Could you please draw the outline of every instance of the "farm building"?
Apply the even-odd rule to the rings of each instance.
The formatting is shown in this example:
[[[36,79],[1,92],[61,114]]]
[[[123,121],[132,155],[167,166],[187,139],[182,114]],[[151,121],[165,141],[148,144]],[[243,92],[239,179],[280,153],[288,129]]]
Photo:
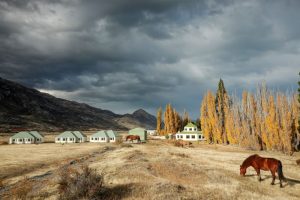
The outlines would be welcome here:
[[[176,133],[175,136],[176,140],[180,140],[193,141],[200,141],[205,140],[205,139],[201,131],[198,131],[198,130],[197,126],[192,123],[188,123],[184,128],[185,129],[181,132]]]
[[[129,132],[129,135],[136,135],[140,136],[141,141],[146,141],[147,139],[147,131],[145,129],[141,128],[133,128],[135,129],[131,129]]]
[[[150,135],[156,135],[156,130],[147,130],[147,134]]]
[[[105,142],[103,143],[109,142],[109,138],[106,132],[107,131],[99,131],[90,136],[90,140],[88,141],[93,142]]]
[[[80,132],[78,131],[66,131],[62,133],[56,137],[55,138],[55,143],[78,143],[85,142],[86,140],[86,136]]]
[[[10,138],[9,143],[10,144],[27,144],[42,143],[43,141],[43,136],[41,135],[36,131],[22,131],[18,133],[17,133]]]
[[[90,142],[116,142],[116,141],[119,136],[119,134],[118,134],[112,130],[104,130],[106,131],[102,130],[104,131],[99,131],[94,134],[90,136]]]
[[[120,137],[118,133],[117,133],[112,130],[107,130],[106,132],[108,136],[109,142],[116,142],[117,138],[119,138]]]

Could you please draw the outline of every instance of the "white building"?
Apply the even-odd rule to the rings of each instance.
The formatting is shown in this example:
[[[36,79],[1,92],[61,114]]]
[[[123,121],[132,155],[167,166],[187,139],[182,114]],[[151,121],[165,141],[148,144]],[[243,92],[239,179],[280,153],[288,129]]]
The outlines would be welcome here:
[[[56,137],[55,138],[55,143],[81,143],[86,141],[86,136],[82,133],[79,131],[66,131],[62,133]]]
[[[155,135],[156,135],[156,130],[147,130],[147,134],[152,136]]]
[[[106,132],[107,131],[99,131],[97,132],[90,136],[90,137],[89,141],[93,143],[100,142],[105,143],[109,142],[109,138]]]
[[[197,126],[192,123],[188,123],[184,128],[184,130],[175,134],[175,139],[177,140],[194,141],[201,141],[205,140],[205,139],[201,131],[198,131],[198,130]]]
[[[42,143],[44,139],[42,135],[41,135],[36,131],[23,131],[18,133],[17,133],[10,138],[9,140],[9,144],[31,144]]]
[[[97,142],[109,143],[110,142],[116,142],[116,140],[120,137],[118,133],[117,133],[112,130],[101,130],[103,131],[99,131],[90,136],[90,140],[89,141],[94,143]]]

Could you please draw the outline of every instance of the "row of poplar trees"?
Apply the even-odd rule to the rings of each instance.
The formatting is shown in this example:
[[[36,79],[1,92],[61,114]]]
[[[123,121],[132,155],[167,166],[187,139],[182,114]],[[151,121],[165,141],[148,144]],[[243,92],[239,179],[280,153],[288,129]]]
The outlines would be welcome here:
[[[300,96],[294,95],[288,95],[281,92],[277,92],[269,91],[264,84],[259,85],[255,94],[244,91],[241,99],[234,95],[229,96],[221,79],[215,96],[210,90],[207,92],[202,101],[200,112],[201,112],[200,122],[203,133],[206,138],[208,143],[223,144],[232,144],[256,150],[277,150],[289,153],[293,153],[293,142],[295,138],[300,137],[298,129],[299,125],[298,117]]]
[[[180,115],[176,110],[177,109],[173,108],[171,104],[167,104],[164,113],[164,119],[162,122],[162,113],[163,111],[161,107],[158,109],[157,114],[157,127],[156,129],[159,135],[165,135],[171,133],[176,133],[179,131],[183,130],[183,128],[187,123],[191,121],[189,116],[187,112],[185,111],[182,118]]]

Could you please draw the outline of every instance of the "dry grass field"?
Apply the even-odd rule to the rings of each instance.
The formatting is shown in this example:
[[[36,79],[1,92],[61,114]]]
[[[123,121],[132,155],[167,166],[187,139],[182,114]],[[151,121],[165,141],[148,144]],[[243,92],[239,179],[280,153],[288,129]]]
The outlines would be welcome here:
[[[78,144],[62,145],[52,144],[30,145],[4,145],[0,146],[1,161],[0,166],[0,174],[4,177],[3,182],[4,187],[0,190],[0,198],[11,199],[18,193],[26,194],[25,198],[48,199],[58,199],[58,181],[62,166],[80,167],[82,165],[87,165],[91,168],[96,170],[98,174],[103,174],[105,189],[102,194],[104,199],[230,199],[300,199],[300,166],[295,163],[300,156],[299,152],[290,157],[276,152],[257,152],[244,150],[236,147],[217,145],[196,144],[191,148],[176,147],[167,141],[150,141],[146,144],[121,145],[105,144]],[[245,158],[255,153],[268,157],[274,157],[282,161],[284,174],[288,179],[283,188],[279,188],[279,182],[277,178],[274,186],[270,185],[271,177],[269,172],[262,172],[263,181],[258,183],[254,170],[249,168],[246,177],[239,176],[239,166]],[[21,185],[26,185],[29,187],[24,189]],[[15,169],[21,169],[20,173]]]

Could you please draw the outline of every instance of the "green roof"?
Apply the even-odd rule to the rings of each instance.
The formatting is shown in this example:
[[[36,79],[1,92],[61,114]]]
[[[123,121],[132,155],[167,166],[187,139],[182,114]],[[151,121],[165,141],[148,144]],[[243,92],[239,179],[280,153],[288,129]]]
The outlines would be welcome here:
[[[23,132],[19,132],[17,133],[11,137],[12,139],[23,138],[28,138],[35,139],[36,137],[29,132],[25,131],[21,131]]]
[[[57,136],[57,137],[64,138],[79,138],[77,136],[70,131],[66,131],[64,132]]]
[[[184,127],[191,127],[196,128],[198,127],[194,124],[190,122]]]
[[[44,137],[38,132],[36,131],[30,131],[30,134],[37,138],[41,139],[42,138]]]
[[[145,129],[143,128],[138,127],[138,128],[131,129],[129,132],[130,135],[139,135],[141,140],[143,141],[147,140],[147,133]]]
[[[111,137],[116,137],[119,135],[117,133],[112,130],[107,130],[106,132],[109,138],[110,137],[113,138]]]
[[[200,131],[183,131],[181,132],[176,133],[178,134],[202,134],[202,132]]]
[[[78,138],[83,138],[87,136],[82,133],[83,132],[77,131],[73,131],[72,133]]]
[[[107,131],[99,131],[90,136],[91,137],[99,137],[103,138],[104,137],[108,137],[107,133],[105,132]]]
[[[141,131],[146,131],[146,129],[139,127],[137,128],[132,129],[128,132],[130,133],[131,132],[137,132],[135,131],[140,132],[138,131],[143,132]]]

